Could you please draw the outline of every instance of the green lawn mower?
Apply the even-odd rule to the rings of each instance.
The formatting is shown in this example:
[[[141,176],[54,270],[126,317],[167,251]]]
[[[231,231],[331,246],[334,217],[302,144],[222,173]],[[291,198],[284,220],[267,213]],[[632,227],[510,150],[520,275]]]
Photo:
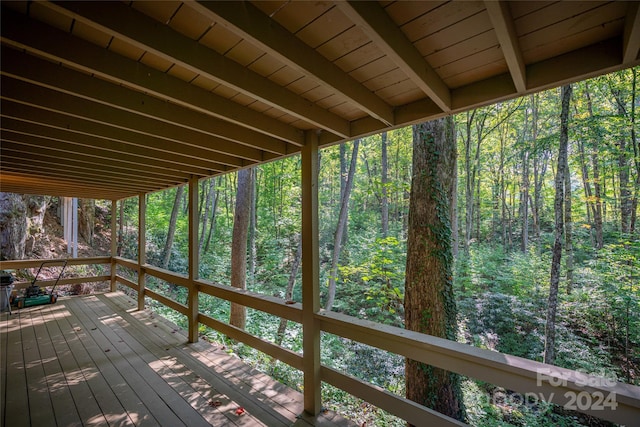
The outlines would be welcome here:
[[[57,294],[55,293],[55,289],[67,265],[68,259],[65,259],[59,274],[50,292],[36,284],[39,275],[44,265],[54,263],[59,263],[61,260],[54,260],[42,262],[34,279],[32,280],[31,285],[23,290],[23,294],[15,297],[12,302],[12,305],[16,306],[18,309],[45,304],[54,304],[57,300]]]

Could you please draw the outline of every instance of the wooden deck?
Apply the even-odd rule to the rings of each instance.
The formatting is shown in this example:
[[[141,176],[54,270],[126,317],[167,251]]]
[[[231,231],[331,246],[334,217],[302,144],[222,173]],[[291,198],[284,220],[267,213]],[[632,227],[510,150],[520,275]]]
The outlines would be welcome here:
[[[120,292],[96,295],[60,298],[56,304],[17,310],[10,316],[5,311],[0,318],[0,404],[0,424],[7,427],[22,426],[80,426],[84,425],[137,426],[335,426],[355,425],[336,414],[324,413],[315,419],[302,415],[302,395],[250,367],[209,343],[187,344],[187,337],[174,325],[148,311],[135,311],[135,302]]]

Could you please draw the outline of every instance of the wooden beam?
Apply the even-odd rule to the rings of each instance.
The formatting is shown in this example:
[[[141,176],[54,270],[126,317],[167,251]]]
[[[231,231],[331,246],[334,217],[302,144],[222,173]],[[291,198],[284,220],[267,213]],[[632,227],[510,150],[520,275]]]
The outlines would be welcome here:
[[[21,99],[19,103],[12,99],[3,97],[2,108],[2,116],[4,117],[40,125],[49,128],[121,143],[125,146],[140,147],[152,150],[149,155],[155,157],[152,153],[156,151],[178,156],[186,159],[193,158],[197,164],[205,164],[213,162],[232,168],[240,167],[259,161],[263,161],[262,153],[248,147],[241,147],[250,151],[252,159],[236,156],[233,149],[229,152],[216,147],[219,139],[189,131],[183,130],[184,138],[180,140],[171,140],[165,139],[165,135],[144,133],[131,130],[57,112],[22,104],[28,95],[19,95]],[[78,110],[83,106],[92,107],[92,104],[84,100],[69,100]],[[54,91],[27,85],[29,92],[43,93]],[[143,117],[136,121],[148,121],[149,130],[153,130],[154,122]],[[110,109],[101,105],[88,115],[97,116],[96,110]],[[62,94],[58,97],[62,105],[69,96]],[[178,138],[181,128],[172,127]],[[197,134],[195,139],[188,138],[190,133]],[[238,145],[229,141],[223,140],[226,144]],[[124,116],[132,116],[124,112],[119,112]],[[131,117],[132,121],[136,122],[135,117]]]
[[[628,10],[625,21],[623,41],[623,62],[627,64],[631,63],[638,58],[640,47],[640,3],[636,1],[628,2]]]
[[[306,131],[306,143],[302,151],[302,297],[303,352],[304,394],[304,410],[311,415],[317,415],[321,409],[320,352],[320,330],[314,315],[320,310],[319,275],[319,239],[318,216],[318,134],[313,131]]]
[[[589,407],[580,409],[581,412],[621,424],[633,425],[638,418],[640,407],[640,387],[618,382],[611,384],[610,380],[531,360],[475,347],[438,337],[366,320],[359,319],[340,313],[322,311],[316,316],[320,322],[322,330],[352,340],[384,350],[436,367],[493,384],[522,393],[534,392],[543,394],[545,400],[560,405],[565,405],[580,392],[594,397],[600,394],[606,397],[611,393],[615,401],[616,407],[599,408]]]
[[[85,171],[78,171],[71,168],[65,169],[66,165],[51,163],[35,162],[29,163],[29,167],[25,168],[25,159],[12,153],[12,155],[6,155],[3,148],[2,159],[2,164],[0,168],[3,172],[26,172],[34,174],[40,174],[44,176],[63,178],[73,176],[73,178],[78,185],[93,183],[114,189],[119,188],[125,190],[150,191],[155,191],[158,184],[153,185],[136,183],[136,176],[126,180],[118,176],[117,181],[114,178],[97,173],[93,173]],[[173,185],[167,185],[168,188]]]
[[[170,186],[188,182],[188,176],[168,170],[166,175],[162,175],[156,172],[150,172],[146,169],[136,168],[134,164],[123,161],[117,161],[99,160],[94,157],[55,148],[48,148],[39,143],[39,138],[20,135],[13,142],[3,137],[2,142],[2,157],[6,155],[8,159],[13,157],[19,161],[25,171],[26,162],[31,162],[35,165],[40,164],[47,164],[55,167],[68,168],[72,171],[78,171],[85,172],[89,170],[95,175],[103,174],[116,182],[127,175],[144,182],[149,180],[154,187]]]
[[[384,101],[315,50],[257,8],[248,2],[239,3],[235,1],[196,1],[188,3],[190,7],[245,39],[291,67],[329,87],[341,96],[345,97],[359,108],[387,125],[393,125],[394,121],[393,109]]]
[[[110,236],[111,240],[110,245],[110,252],[111,256],[110,265],[110,274],[111,278],[110,285],[110,291],[114,293],[117,289],[117,267],[115,257],[117,256],[118,230],[117,226],[118,212],[118,202],[114,199],[111,203],[111,207]]]
[[[359,26],[371,37],[373,41],[407,76],[445,112],[449,112],[451,108],[451,97],[449,88],[418,51],[378,3],[371,1],[341,1],[337,3],[341,10],[355,23]]]
[[[55,62],[60,62],[89,74],[94,74],[110,82],[152,95],[163,100],[169,100],[184,107],[293,143],[301,143],[302,137],[299,131],[291,126],[215,94],[202,89],[170,75],[97,46],[3,7],[2,12],[2,42],[19,50],[25,49],[39,54]],[[3,59],[3,72],[5,63]]]
[[[527,71],[529,89],[535,92],[563,85],[569,83],[593,77],[624,68],[636,65],[640,63],[637,59],[629,63],[624,64],[620,49],[621,39],[616,37],[554,57],[528,66]]]
[[[198,286],[195,281],[199,278],[199,217],[198,202],[199,198],[198,179],[194,177],[189,180],[188,194],[189,208],[189,217],[188,244],[189,248],[188,259],[189,285],[187,301],[188,335],[188,339],[190,343],[194,343],[198,341],[199,311],[199,295]]]
[[[519,46],[518,39],[508,3],[504,1],[489,0],[485,0],[485,6],[492,23],[515,86],[518,93],[524,93],[526,90],[526,70],[524,61],[521,50]]]
[[[170,169],[196,174],[200,176],[208,176],[221,172],[229,170],[227,166],[214,162],[210,162],[204,159],[198,159],[176,153],[171,153],[156,149],[151,146],[137,146],[93,136],[85,135],[4,117],[0,126],[5,133],[3,139],[27,142],[27,138],[37,138],[41,140],[42,146],[72,153],[79,152],[83,154],[115,162],[120,161],[142,165],[148,163],[166,167]],[[16,136],[22,134],[22,138]]]
[[[323,381],[343,390],[352,395],[361,399],[406,421],[411,425],[462,427],[469,425],[439,413],[434,410],[402,397],[380,387],[378,387],[349,375],[342,373],[335,369],[323,366],[321,371]]]
[[[138,305],[137,307],[140,311],[145,309],[145,292],[146,282],[144,265],[146,264],[146,197],[146,193],[139,193],[138,198],[138,270],[137,268],[138,280],[137,299]]]
[[[234,61],[179,33],[123,3],[79,2],[65,2],[55,3],[46,2],[46,6],[69,17],[123,40],[145,51],[149,51],[171,63],[177,64],[193,72],[230,87],[234,90],[328,131],[345,136],[349,136],[349,123],[340,117],[308,101],[285,88]]]
[[[34,177],[28,173],[2,172],[0,175],[0,187],[5,192],[10,192],[22,194],[48,195],[52,196],[71,197],[90,198],[104,200],[108,200],[125,198],[133,196],[130,188],[125,190],[108,188],[103,186],[85,185],[79,187],[76,182],[71,182],[58,179],[53,180],[46,177]]]
[[[297,303],[289,304],[281,298],[260,294],[246,290],[242,290],[225,285],[199,279],[201,280],[197,280],[199,292],[221,299],[235,303],[293,321],[298,323],[302,323],[302,315],[301,304]]]
[[[72,174],[76,171],[88,173],[95,176],[102,175],[111,179],[126,181],[127,177],[152,183],[155,187],[166,185],[171,186],[188,182],[189,175],[169,171],[166,175],[145,170],[132,170],[131,166],[124,163],[115,163],[100,162],[100,170],[96,161],[76,153],[68,153],[61,157],[59,151],[47,149],[42,147],[35,148],[30,145],[14,145],[10,142],[3,141],[2,152],[2,158],[15,161],[23,164],[28,161],[36,165],[49,165],[53,167],[59,167],[68,168]]]
[[[230,153],[244,158],[258,160],[269,160],[269,155],[259,154],[258,150],[277,155],[285,155],[294,150],[295,146],[287,142],[214,117],[131,90],[52,63],[13,49],[1,49],[3,81],[2,90],[20,85],[20,89],[11,90],[12,96],[45,106],[51,109],[86,118],[99,123],[111,124],[137,132],[161,135],[170,140],[187,142],[206,141],[205,137],[213,137],[203,146],[221,150],[212,143],[225,140],[226,147],[231,147]],[[44,89],[33,88],[30,92],[41,90],[51,95],[43,97],[41,93],[36,94],[37,99],[32,99],[31,93],[23,93],[27,81],[39,85]],[[64,102],[59,98],[73,100],[75,103]],[[235,146],[228,145],[227,141],[235,142]],[[302,136],[296,144],[302,145]],[[19,79],[26,82],[18,85]]]

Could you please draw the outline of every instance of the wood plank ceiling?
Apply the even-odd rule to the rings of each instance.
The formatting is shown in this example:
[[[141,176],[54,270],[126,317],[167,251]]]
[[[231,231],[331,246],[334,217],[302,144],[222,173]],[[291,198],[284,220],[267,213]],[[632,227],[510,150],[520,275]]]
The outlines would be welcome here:
[[[638,2],[574,1],[401,1],[270,1],[199,1],[53,2],[2,1],[0,191],[115,200],[186,183],[190,177],[208,177],[300,152],[307,132],[318,132],[321,147],[484,105],[639,64],[640,18]]]

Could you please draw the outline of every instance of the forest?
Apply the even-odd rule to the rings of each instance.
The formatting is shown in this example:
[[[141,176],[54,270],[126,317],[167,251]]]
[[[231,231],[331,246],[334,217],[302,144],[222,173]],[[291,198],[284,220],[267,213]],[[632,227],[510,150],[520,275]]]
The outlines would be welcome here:
[[[638,221],[640,186],[640,153],[637,122],[640,99],[637,87],[638,67],[459,114],[452,119],[457,150],[451,220],[452,284],[456,310],[455,340],[463,343],[589,373],[640,386],[640,228]],[[320,150],[319,160],[320,283],[323,309],[403,328],[405,320],[405,284],[415,129],[407,127]],[[199,183],[200,251],[199,277],[229,286],[234,280],[232,249],[236,244],[246,255],[246,289],[300,303],[301,159],[297,155],[238,172],[203,180]],[[460,382],[467,423],[478,426],[574,426],[611,424],[541,402],[532,403],[505,389],[463,377]],[[186,275],[188,267],[188,186],[147,195],[146,236],[147,263]],[[405,360],[398,356],[323,332],[321,362],[400,395],[405,395]],[[226,344],[228,350],[292,388],[301,388],[302,373],[201,325],[202,337]],[[402,426],[402,421],[343,392],[323,384],[323,404],[367,426]],[[253,334],[298,352],[302,351],[301,326],[249,308],[243,326]],[[138,202],[135,198],[118,201],[118,255],[137,259]],[[200,311],[227,323],[236,315],[230,304],[205,295],[200,298]],[[146,286],[184,304],[187,290],[153,279]],[[102,231],[109,229],[110,202],[96,201],[90,205]],[[151,307],[184,328],[187,318],[149,299]],[[240,212],[249,225],[244,236],[233,229]],[[545,347],[552,332],[555,343],[552,359]]]

